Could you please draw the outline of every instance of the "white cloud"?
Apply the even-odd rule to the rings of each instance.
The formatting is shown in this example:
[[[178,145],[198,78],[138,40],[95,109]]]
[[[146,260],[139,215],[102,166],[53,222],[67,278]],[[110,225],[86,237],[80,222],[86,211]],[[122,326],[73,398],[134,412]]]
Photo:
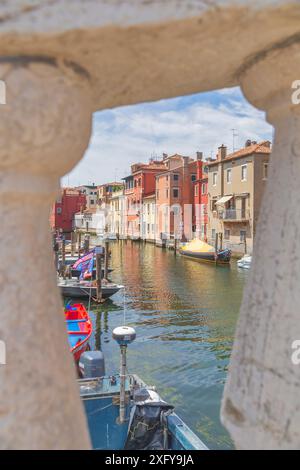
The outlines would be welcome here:
[[[232,152],[232,128],[236,129],[238,135],[235,139],[235,148],[242,147],[246,139],[257,140],[271,139],[273,129],[265,121],[264,114],[251,106],[243,97],[237,88],[167,100],[158,102],[118,108],[112,110],[96,113],[94,117],[94,129],[89,147],[83,159],[73,170],[69,175],[63,178],[63,184],[74,185],[93,182],[99,184],[116,179],[120,179],[130,172],[130,165],[135,162],[148,160],[153,154],[160,155],[165,151],[169,154],[178,153],[194,156],[196,151],[203,151],[207,157],[215,154],[219,145],[224,144],[228,146],[228,150]]]

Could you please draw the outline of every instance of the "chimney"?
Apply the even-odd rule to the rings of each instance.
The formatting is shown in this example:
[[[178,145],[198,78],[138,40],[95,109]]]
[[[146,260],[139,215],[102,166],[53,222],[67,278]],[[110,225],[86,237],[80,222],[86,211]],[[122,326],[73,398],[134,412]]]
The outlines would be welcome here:
[[[196,152],[197,160],[201,160],[202,162],[203,158],[203,152],[196,151],[198,152]]]
[[[167,157],[168,159],[168,154],[167,153],[163,153],[163,159],[164,161]]]
[[[226,158],[227,152],[227,147],[223,144],[219,147],[218,148],[218,155],[217,153],[218,160],[224,160]]]
[[[263,146],[270,148],[271,148],[271,142],[267,140],[268,141],[264,141],[263,144],[262,142]]]

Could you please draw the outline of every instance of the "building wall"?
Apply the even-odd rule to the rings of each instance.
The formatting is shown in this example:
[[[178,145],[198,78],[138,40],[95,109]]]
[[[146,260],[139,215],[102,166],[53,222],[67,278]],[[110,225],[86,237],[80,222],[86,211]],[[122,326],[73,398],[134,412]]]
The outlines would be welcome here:
[[[73,190],[63,189],[60,198],[56,200],[53,206],[51,213],[50,219],[50,223],[52,230],[60,230],[68,236],[69,236],[73,228],[73,222],[74,216],[77,212],[86,208],[86,196],[79,191]]]
[[[219,157],[218,162],[208,164],[208,190],[209,194],[208,209],[208,238],[210,243],[214,244],[214,235],[219,233],[219,243],[221,234],[223,245],[231,248],[233,252],[240,254],[246,252],[251,253],[253,248],[253,242],[257,220],[266,182],[266,178],[264,178],[264,164],[268,163],[269,157],[268,153],[253,152],[252,154],[239,156],[233,158],[228,156],[222,160]],[[219,200],[223,196],[233,196],[230,200],[223,204],[214,206],[214,201]],[[217,183],[213,185],[213,174],[217,172]],[[246,178],[242,178],[242,168],[246,168]],[[267,143],[263,146],[268,147],[270,143]],[[228,170],[231,176],[228,179]]]
[[[154,193],[153,196],[145,198],[143,202],[142,221],[142,239],[151,242],[155,242],[156,236],[156,198]]]

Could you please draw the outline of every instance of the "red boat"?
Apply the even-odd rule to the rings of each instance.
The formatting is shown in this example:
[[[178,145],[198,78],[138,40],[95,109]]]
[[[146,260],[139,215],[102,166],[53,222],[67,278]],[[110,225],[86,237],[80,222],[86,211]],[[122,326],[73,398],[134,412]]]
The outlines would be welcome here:
[[[67,305],[65,309],[65,319],[67,327],[70,350],[72,353],[76,362],[78,362],[80,357],[82,353],[86,351],[88,347],[88,342],[92,332],[92,324],[84,305],[77,303],[79,304]]]

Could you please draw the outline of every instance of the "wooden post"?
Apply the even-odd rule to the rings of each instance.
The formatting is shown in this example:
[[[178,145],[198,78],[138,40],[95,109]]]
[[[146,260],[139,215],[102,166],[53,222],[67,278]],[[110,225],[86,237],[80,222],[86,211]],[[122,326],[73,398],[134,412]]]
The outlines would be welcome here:
[[[223,247],[223,233],[218,234],[220,235],[220,240],[219,247],[221,251]]]
[[[74,247],[75,249],[74,245],[75,237],[75,232],[72,231],[71,234],[71,255],[73,258],[74,254]]]
[[[65,235],[62,235],[62,271],[63,277],[65,280]]]
[[[99,253],[97,253],[96,256],[96,281],[97,293],[97,297],[96,299],[98,303],[102,302],[102,296],[101,277],[102,272],[101,263],[101,259],[102,255]]]
[[[176,257],[177,251],[177,238],[175,235],[174,242],[174,254]]]
[[[244,240],[244,253],[247,254],[247,244],[246,235],[245,233]]]
[[[107,281],[108,276],[108,272],[109,256],[109,242],[107,241],[105,241],[105,250],[104,267],[104,277]]]
[[[78,258],[80,258],[81,246],[81,233],[79,230],[78,235]]]
[[[84,238],[84,254],[88,253],[89,249],[89,245],[90,241],[89,236],[87,233]]]
[[[215,240],[215,251],[217,254],[218,248],[218,233],[216,233]]]

